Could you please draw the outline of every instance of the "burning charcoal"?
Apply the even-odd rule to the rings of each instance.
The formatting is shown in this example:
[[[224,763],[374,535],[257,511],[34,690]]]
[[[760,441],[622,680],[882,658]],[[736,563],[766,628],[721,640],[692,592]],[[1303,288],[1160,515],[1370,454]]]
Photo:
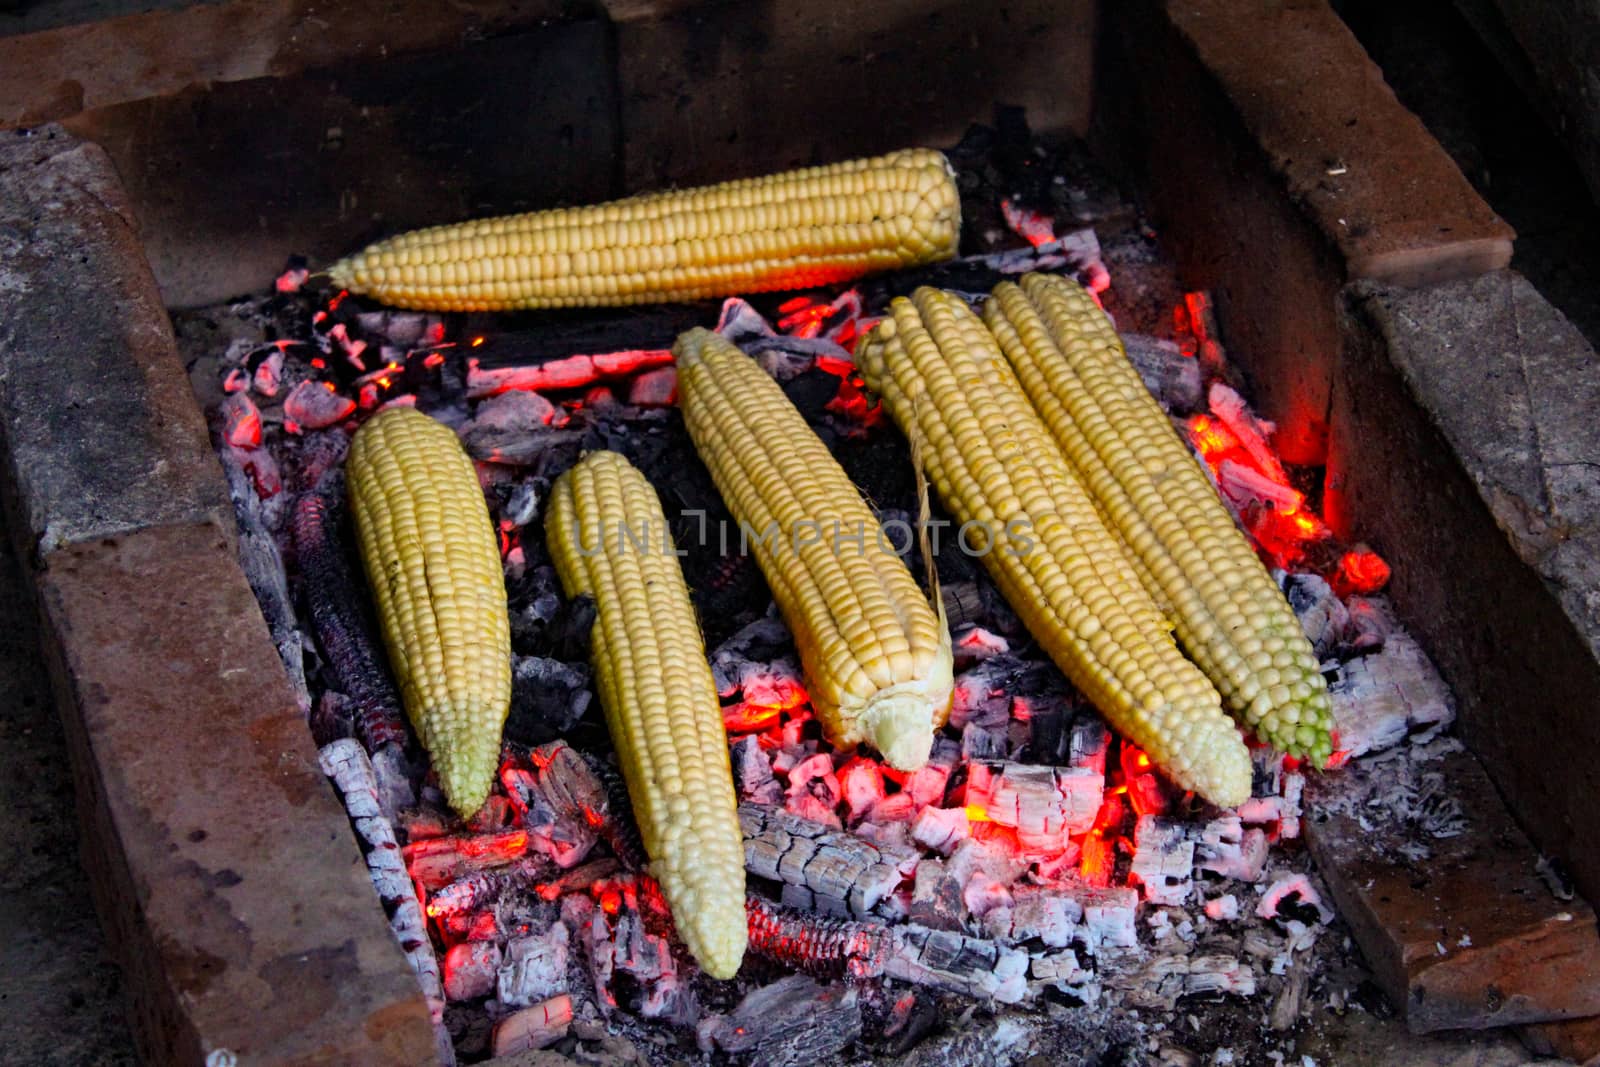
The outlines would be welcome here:
[[[831,814],[842,798],[842,788],[835,774],[831,755],[824,753],[818,753],[796,765],[789,773],[787,796],[790,802],[790,810],[794,810],[794,802],[807,797],[816,800],[820,810],[825,810]],[[838,822],[837,817],[833,815],[832,822]]]
[[[723,710],[725,726],[731,733],[765,729],[778,721],[782,713],[799,707],[809,700],[798,664],[790,657],[784,656],[768,661],[743,660],[736,663],[724,662],[725,678],[730,685],[724,696],[737,695],[740,699]],[[723,682],[719,677],[719,690]]]
[[[589,666],[582,663],[569,663],[543,657],[514,655],[512,671],[512,700],[510,714],[517,717],[519,736],[548,739],[564,735],[573,729],[589,710],[593,697]]]
[[[911,839],[923,848],[948,856],[971,835],[971,825],[965,808],[938,808],[929,806],[922,809],[917,815],[911,826]]]
[[[875,760],[857,756],[844,765],[837,773],[843,796],[852,823],[860,821],[886,796],[886,789],[881,765]],[[741,792],[741,799],[746,799]]]
[[[247,371],[242,368],[236,367],[228,372],[223,381],[222,388],[225,394],[232,394],[248,389],[250,379]]]
[[[1324,905],[1319,895],[1304,873],[1292,873],[1280,874],[1263,892],[1255,911],[1257,917],[1265,919],[1281,918],[1326,923],[1333,919],[1334,913]]]
[[[708,1054],[715,1048],[730,1054],[751,1054],[750,1062],[775,1067],[808,1067],[833,1060],[836,1054],[860,1037],[862,1022],[856,989],[837,985],[824,987],[808,976],[794,975],[748,993],[731,1015],[707,1017],[696,1029],[701,1048]]]
[[[1252,882],[1260,878],[1266,863],[1268,851],[1266,836],[1260,829],[1245,830],[1239,815],[1229,815],[1214,820],[1201,828],[1196,844],[1197,869],[1215,873],[1222,877]]]
[[[1026,999],[1029,958],[1026,953],[990,941],[912,924],[893,928],[894,944],[885,969],[886,975],[917,985],[940,989],[978,999],[1014,1004]]]
[[[260,395],[270,399],[276,397],[282,384],[285,356],[280,346],[266,356],[255,368],[252,378],[253,389]]]
[[[1068,947],[1054,952],[1038,953],[1031,955],[1028,973],[1030,992],[1036,994],[1044,989],[1050,989],[1069,994],[1085,1003],[1092,1003],[1098,996],[1098,989],[1094,980],[1094,973],[1082,967],[1075,952]]]
[[[537,464],[552,448],[581,441],[583,430],[574,428],[563,429],[567,422],[566,416],[539,394],[527,392],[508,392],[481,403],[472,419],[458,429],[463,446],[474,459],[496,463],[523,466]]]
[[[992,876],[982,871],[971,873],[962,886],[962,901],[966,910],[974,919],[981,920],[991,912],[999,908],[1010,908],[1014,900],[1007,886]]]
[[[1019,841],[1028,849],[1039,851],[1061,851],[1069,836],[1083,834],[1094,825],[1104,789],[1104,777],[1081,768],[1055,768],[1007,762],[995,764],[975,763],[969,766],[966,805],[982,810],[991,821],[1017,830]]]
[[[391,825],[382,816],[378,798],[378,782],[358,741],[343,738],[321,748],[318,762],[339,793],[363,847],[369,874],[395,935],[410,964],[427,999],[436,1029],[441,1029],[445,997],[438,964],[418,900]]]
[[[1388,638],[1389,633],[1398,626],[1386,597],[1350,597],[1346,603],[1349,616],[1349,630],[1346,642],[1353,654],[1366,654],[1381,650]]]
[[[529,524],[536,516],[539,502],[538,485],[532,480],[525,480],[517,485],[501,510],[500,514],[502,523],[508,523],[514,528],[520,528]]]
[[[1282,574],[1279,582],[1317,656],[1322,660],[1331,657],[1345,640],[1350,621],[1349,613],[1327,582],[1316,574]]]
[[[429,891],[440,889],[473,873],[509,865],[525,855],[530,843],[530,834],[522,829],[499,833],[465,837],[457,836],[443,837],[411,842],[403,850],[407,867],[413,880]]]
[[[1452,694],[1425,653],[1407,631],[1400,628],[1389,634],[1380,652],[1343,663],[1329,690],[1340,747],[1353,757],[1391,747],[1415,732],[1431,736],[1453,721],[1455,713]]]
[[[532,935],[513,939],[506,946],[503,965],[499,967],[496,979],[497,996],[501,1003],[513,1007],[525,1007],[566,991],[569,935],[567,927],[558,919],[541,935]]]
[[[611,988],[612,976],[618,972],[628,976],[636,983],[642,995],[636,1011],[645,1018],[663,1018],[679,1023],[688,1023],[699,1015],[692,990],[684,983],[667,939],[646,929],[629,885],[627,892],[611,889],[601,889],[601,907],[595,912],[589,925],[589,949],[597,993],[603,1004],[616,1004],[615,995]]]
[[[1108,948],[1130,948],[1137,945],[1136,921],[1139,895],[1131,887],[1099,888],[1097,892],[1086,892],[1080,899],[1084,909],[1083,920],[1090,948],[1097,954]]]
[[[770,762],[756,735],[750,734],[732,743],[730,747],[731,760],[739,801],[771,806],[781,803],[783,796],[782,786],[774,779]]]
[[[960,843],[952,854],[948,862],[949,871],[964,885],[980,873],[1003,885],[1008,885],[1018,880],[1029,867],[1029,859],[1018,854],[1014,844],[998,840],[986,841],[974,837]]]
[[[229,394],[221,406],[220,413],[224,426],[224,436],[229,443],[239,448],[248,449],[260,448],[262,440],[262,428],[260,412],[246,393],[241,391]]]
[[[958,633],[954,634],[952,644],[957,669],[966,671],[980,663],[1010,654],[1010,643],[1003,637],[975,624],[969,624]]]
[[[1009,735],[1007,731],[990,729],[975,723],[968,723],[962,733],[961,748],[963,758],[967,760],[1003,760],[1010,754]]]
[[[887,796],[874,805],[869,815],[869,821],[866,825],[876,825],[880,827],[889,824],[912,821],[921,808],[907,792],[902,792]]]
[[[747,896],[750,950],[765,958],[816,977],[865,979],[881,975],[886,962],[890,940],[887,929],[878,924],[823,918],[787,907],[779,907],[753,893]]]
[[[747,871],[756,876],[806,887],[824,899],[856,915],[865,915],[900,883],[903,876],[897,864],[875,847],[856,836],[795,817],[790,812],[741,803],[739,813],[744,834]]]
[[[457,944],[448,951],[443,962],[443,985],[447,999],[454,1001],[472,1000],[486,995],[495,988],[496,975],[500,965],[501,951],[496,943],[479,941]]]
[[[1039,886],[1020,884],[1012,887],[1010,904],[993,909],[984,916],[984,930],[987,935],[1000,941],[1017,942],[1036,940],[1049,947],[1062,948],[1069,944],[1078,933],[1085,909],[1080,897],[1096,899],[1093,888],[1080,884],[1064,883],[1059,885]]]
[[[1143,887],[1145,899],[1153,904],[1181,906],[1187,902],[1192,889],[1192,875],[1195,857],[1195,844],[1188,836],[1185,825],[1173,820],[1147,815],[1138,819],[1135,832],[1135,849],[1130,870],[1130,880]]]
[[[677,375],[675,367],[667,366],[644,372],[635,377],[629,385],[627,404],[640,407],[666,407],[675,404],[677,397]]]
[[[427,313],[386,309],[377,311],[359,313],[355,319],[360,333],[369,338],[384,341],[403,350],[435,343],[444,336],[443,325],[438,317]]]
[[[1022,667],[1020,661],[1005,655],[984,660],[955,678],[949,724],[960,730],[971,722],[987,727],[1000,727],[1010,718],[1013,684]]]
[[[218,451],[239,530],[238,561],[259,604],[273,641],[302,711],[310,713],[311,699],[306,679],[302,638],[289,590],[285,565],[260,497],[251,485],[244,467],[235,457],[244,455],[232,447]],[[334,739],[324,737],[316,739],[322,744]],[[264,450],[254,455],[268,456]]]
[[[918,863],[914,876],[908,914],[911,921],[935,929],[960,931],[964,928],[965,906],[962,896],[962,883],[948,871],[943,861],[926,859]]]
[[[670,350],[635,349],[590,355],[580,354],[544,361],[536,365],[487,368],[475,363],[469,363],[467,382],[468,397],[475,399],[503,394],[509,391],[546,391],[584,388],[604,379],[624,378],[652,368],[670,365],[674,361]]]
[[[1240,914],[1238,899],[1232,894],[1228,894],[1206,901],[1204,908],[1206,916],[1214,921],[1229,921],[1236,920]]]
[[[951,772],[960,758],[960,745],[947,737],[937,737],[928,762],[907,776],[903,784],[903,792],[917,808],[931,805],[936,806],[943,804]]]
[[[330,427],[350,416],[356,409],[356,402],[338,393],[332,382],[307,380],[300,383],[290,392],[284,403],[285,429],[294,434]]]
[[[566,1036],[572,1020],[572,1007],[570,997],[564,994],[503,1018],[495,1025],[492,1048],[494,1057],[507,1057],[526,1051],[545,1048]]]
[[[1134,366],[1149,391],[1169,414],[1185,415],[1201,410],[1204,397],[1203,376],[1200,361],[1192,356],[1186,356],[1176,343],[1146,335],[1125,333],[1120,336],[1128,359]]]
[[[1090,715],[1080,719],[1073,726],[1069,749],[1070,753],[1069,762],[1072,769],[1087,770],[1104,778],[1111,735],[1105,724],[1098,716]]]
[[[504,869],[474,872],[437,890],[430,898],[427,905],[428,914],[433,917],[470,912],[489,903],[506,890],[531,887],[538,879],[550,873],[550,864],[542,857],[535,856],[522,859]]]

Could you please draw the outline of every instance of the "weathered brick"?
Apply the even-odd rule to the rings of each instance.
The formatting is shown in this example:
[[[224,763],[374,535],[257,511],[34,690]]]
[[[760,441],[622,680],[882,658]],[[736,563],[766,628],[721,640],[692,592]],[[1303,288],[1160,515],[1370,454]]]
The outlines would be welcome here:
[[[385,920],[344,814],[318,768],[315,750],[249,588],[224,538],[210,525],[158,527],[60,549],[50,555],[38,585],[47,646],[67,733],[85,831],[85,862],[97,903],[128,978],[136,1036],[147,1063],[198,1064],[214,1050],[229,1049],[250,1064],[421,1064],[433,1062],[433,1038],[426,1005]]]
[[[1600,942],[1594,910],[1581,899],[1560,900],[1535,871],[1540,855],[1511,818],[1478,760],[1459,749],[1416,765],[1414,781],[1397,773],[1392,761],[1355,761],[1340,773],[1313,777],[1308,787],[1306,835],[1316,862],[1381,987],[1403,1010],[1410,1030],[1481,1029],[1517,1023],[1588,1016],[1600,1009]]]
[[[1600,899],[1600,805],[1600,763],[1574,754],[1600,751],[1600,439],[1592,429],[1600,401],[1600,361],[1581,335],[1518,274],[1501,273],[1414,291],[1374,286],[1353,293],[1344,366],[1334,399],[1327,497],[1328,516],[1337,531],[1369,540],[1394,566],[1389,593],[1457,695],[1462,733],[1483,760],[1515,815],[1540,847],[1563,858],[1589,899]]]
[[[175,349],[170,324],[140,247],[134,223],[111,163],[102,151],[53,127],[0,134],[0,433],[5,448],[6,482],[29,554],[153,524],[211,521],[231,539],[234,519],[218,464],[209,447],[206,427]]]
[[[779,0],[757,4],[606,1],[617,20],[617,47],[626,185],[633,191],[746,176],[920,144],[938,147],[955,144],[970,122],[986,120],[995,102],[1025,106],[1033,128],[1052,133],[1083,132],[1089,121],[1096,4],[1082,0],[1012,0],[1001,5],[961,0]]]
[[[1514,233],[1484,204],[1419,121],[1399,104],[1359,44],[1326,3],[1261,0],[1142,0],[1108,7],[1118,49],[1104,57],[1097,102],[1123,119],[1135,168],[1141,173],[1187,286],[1212,290],[1232,350],[1244,356],[1259,405],[1279,424],[1278,447],[1290,462],[1320,463],[1325,451],[1328,406],[1339,348],[1337,293],[1349,279],[1372,278],[1407,284],[1467,276],[1506,266]]]

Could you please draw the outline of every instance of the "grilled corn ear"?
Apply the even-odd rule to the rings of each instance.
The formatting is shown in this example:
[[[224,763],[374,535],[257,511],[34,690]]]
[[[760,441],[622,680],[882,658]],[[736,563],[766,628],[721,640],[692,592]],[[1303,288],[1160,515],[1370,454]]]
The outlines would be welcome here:
[[[348,491],[365,571],[375,598],[384,639],[407,714],[431,760],[450,805],[463,817],[472,815],[487,797],[498,765],[503,724],[510,705],[511,669],[508,609],[498,545],[476,471],[451,429],[415,409],[400,407],[378,413],[356,434],[347,461]]]
[[[1088,293],[1069,279],[1033,273],[1017,284],[1001,283],[986,306],[985,318],[1028,396],[1079,478],[1090,489],[1109,525],[1121,535],[1148,590],[1173,621],[1182,646],[1216,685],[1228,710],[1263,742],[1321,765],[1331,754],[1331,707],[1320,665],[1293,611],[1221,501],[1215,489],[1127,359],[1116,330]]]
[[[1118,730],[1145,751],[1175,782],[1222,806],[1238,805],[1250,796],[1251,766],[1247,750],[1209,682],[1180,652],[1124,553],[1031,406],[989,331],[960,299],[926,286],[909,298],[894,299],[888,316],[857,345],[858,368],[912,444],[944,505],[967,529],[966,539],[1040,645]]]
[[[335,284],[396,306],[432,310],[500,310],[685,301],[751,292],[821,286],[874,272],[933,262],[955,256],[960,230],[960,203],[953,172],[942,153],[912,148],[881,156],[693,189],[651,194],[594,206],[533,212],[414,231],[381,241],[329,267]]]
[[[617,452],[591,452],[554,483],[546,526],[551,555],[568,596],[592,596],[597,611],[590,645],[601,702],[654,878],[659,881],[681,937],[704,970],[718,978],[731,978],[739,967],[746,945],[744,851],[721,708],[699,629],[657,495],[639,471]]]
[[[750,357],[715,333],[700,328],[681,335],[675,346],[683,416],[697,449],[743,531],[794,636],[816,713],[830,742],[846,749],[866,740],[894,767],[909,771],[927,762],[935,730],[947,720],[953,688],[953,657],[948,629],[941,611],[931,605],[845,472],[777,385]]]

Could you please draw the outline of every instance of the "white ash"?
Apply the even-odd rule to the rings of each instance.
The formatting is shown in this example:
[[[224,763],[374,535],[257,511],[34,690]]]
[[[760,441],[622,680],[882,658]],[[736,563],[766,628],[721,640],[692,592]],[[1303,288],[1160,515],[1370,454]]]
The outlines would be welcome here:
[[[1454,721],[1455,712],[1452,694],[1425,653],[1407,631],[1397,627],[1390,629],[1381,651],[1341,663],[1329,687],[1335,726],[1339,733],[1340,747],[1355,756],[1391,747],[1418,733],[1424,741]]]
[[[744,834],[747,870],[758,877],[804,887],[816,894],[818,905],[832,912],[864,916],[898,886],[904,875],[899,863],[911,861],[909,857],[890,857],[857,836],[800,819],[785,811],[741,803],[738,813]]]
[[[920,985],[962,994],[980,1000],[991,1000],[1006,1004],[1021,1003],[1027,996],[1028,954],[992,941],[969,937],[951,931],[930,929],[913,923],[892,927],[893,945],[885,971],[887,976]]]
[[[1135,850],[1130,870],[1130,878],[1142,887],[1145,899],[1152,904],[1181,905],[1187,903],[1193,888],[1192,877],[1195,865],[1195,844],[1185,824],[1156,816],[1143,816],[1138,819],[1135,832]]]
[[[739,801],[774,807],[780,804],[784,795],[782,786],[775,780],[769,759],[763,750],[757,735],[749,734],[731,744],[730,752],[733,775]]]
[[[1122,333],[1121,338],[1125,352],[1149,391],[1169,414],[1186,415],[1201,410],[1204,399],[1202,368],[1198,359],[1184,354],[1175,342],[1142,334]]]
[[[392,827],[381,813],[378,796],[378,782],[360,742],[346,738],[330,743],[319,751],[319,764],[340,794],[358,836],[364,842],[368,872],[378,896],[390,917],[390,926],[402,948],[429,1005],[436,1028],[441,1026],[445,996],[438,964],[418,899]]]
[[[509,941],[505,947],[504,961],[495,974],[498,1000],[504,1005],[516,1007],[528,1006],[566,991],[569,933],[566,925],[558,920],[543,933],[518,937]]]

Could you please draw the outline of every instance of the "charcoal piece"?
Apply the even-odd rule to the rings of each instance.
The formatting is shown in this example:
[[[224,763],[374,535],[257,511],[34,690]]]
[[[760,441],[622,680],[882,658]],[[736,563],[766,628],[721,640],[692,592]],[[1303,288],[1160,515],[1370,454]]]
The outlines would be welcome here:
[[[751,1062],[774,1067],[807,1067],[826,1062],[860,1037],[862,1020],[857,990],[846,986],[823,986],[809,976],[793,975],[749,993],[730,1016],[710,1018],[701,1023],[699,1035],[703,1048],[709,1053],[714,1047],[731,1054],[751,1054]]]
[[[621,864],[631,872],[644,872],[649,862],[623,776],[617,768],[600,756],[585,752],[582,757],[601,786],[605,797],[605,818],[600,828],[602,836]]]
[[[876,923],[827,918],[774,903],[755,894],[748,894],[746,904],[750,950],[761,957],[816,977],[834,979],[846,977],[863,979],[880,976],[886,963],[890,939],[886,927]]]
[[[720,301],[703,301],[692,303],[655,305],[627,308],[542,310],[507,313],[469,313],[465,318],[463,335],[485,339],[471,351],[473,356],[484,369],[533,366],[579,354],[597,354],[645,349],[668,349],[679,334],[695,326],[710,326],[717,321]]]
[[[219,440],[218,454],[225,474],[239,529],[238,556],[240,564],[260,606],[272,639],[303,712],[311,713],[311,698],[305,675],[302,640],[289,590],[285,565],[277,542],[272,536],[260,497],[247,474],[233,458],[237,450],[223,446]]]
[[[750,734],[732,744],[730,750],[733,773],[738,799],[742,802],[770,805],[780,804],[783,796],[782,788],[773,775],[770,762],[756,735]]]
[[[1133,364],[1147,388],[1167,412],[1185,415],[1202,410],[1204,397],[1200,360],[1192,356],[1185,356],[1180,348],[1173,342],[1140,334],[1122,334],[1121,339],[1129,362]]]
[[[893,928],[893,945],[885,971],[886,975],[918,985],[939,989],[975,998],[1009,1004],[1019,1003],[1027,997],[1028,954],[992,941],[943,930],[933,930],[913,924]]]
[[[365,588],[357,583],[340,536],[342,485],[336,476],[301,496],[295,506],[292,529],[303,594],[315,635],[325,655],[336,688],[353,702],[357,736],[370,754],[390,745],[404,747],[408,736],[399,695],[380,656],[376,630],[363,608],[368,599]]]
[[[1324,579],[1314,574],[1284,574],[1280,581],[1285,597],[1299,620],[1303,631],[1319,659],[1326,659],[1335,654],[1346,639],[1350,623],[1349,612]]]
[[[567,735],[588,712],[593,702],[590,670],[587,665],[534,656],[513,656],[511,705],[505,732],[514,739],[527,744],[540,744]]]

